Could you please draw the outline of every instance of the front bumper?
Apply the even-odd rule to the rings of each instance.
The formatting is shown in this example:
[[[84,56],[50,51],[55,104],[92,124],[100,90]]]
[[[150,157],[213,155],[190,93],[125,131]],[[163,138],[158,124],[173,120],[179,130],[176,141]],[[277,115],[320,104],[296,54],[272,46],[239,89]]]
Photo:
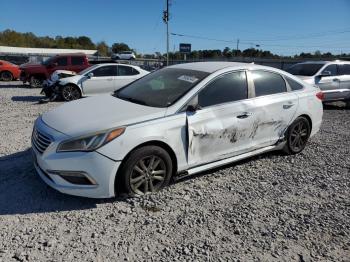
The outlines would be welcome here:
[[[40,177],[51,187],[63,193],[73,195],[94,198],[107,198],[115,196],[115,188],[114,186],[116,173],[120,165],[120,161],[114,161],[96,152],[68,152],[56,153],[57,144],[54,140],[43,153],[40,153],[32,142],[32,147],[34,163],[35,168]],[[58,174],[60,172],[79,172],[85,174],[89,180],[95,182],[89,185],[83,184],[70,183]],[[63,135],[47,126],[39,118],[34,127],[41,132],[48,134],[52,137]]]

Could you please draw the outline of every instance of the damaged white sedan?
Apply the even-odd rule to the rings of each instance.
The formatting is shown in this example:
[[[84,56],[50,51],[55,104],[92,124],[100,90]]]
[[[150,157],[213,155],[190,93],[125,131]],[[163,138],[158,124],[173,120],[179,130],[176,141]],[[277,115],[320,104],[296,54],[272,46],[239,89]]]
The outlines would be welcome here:
[[[35,123],[32,138],[32,144],[35,167],[42,179],[50,186],[64,193],[95,198],[113,197],[117,194],[140,195],[160,190],[169,183],[170,179],[186,176],[269,151],[282,150],[290,154],[298,153],[303,150],[309,138],[318,132],[322,119],[322,93],[317,87],[310,85],[287,73],[277,69],[251,64],[224,62],[202,62],[171,66],[152,73],[109,95],[98,96],[68,103],[40,116]]]

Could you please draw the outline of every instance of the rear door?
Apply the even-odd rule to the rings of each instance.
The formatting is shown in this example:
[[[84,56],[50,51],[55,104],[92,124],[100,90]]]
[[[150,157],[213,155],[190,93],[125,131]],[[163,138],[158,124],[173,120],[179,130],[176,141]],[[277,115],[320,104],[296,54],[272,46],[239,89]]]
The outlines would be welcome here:
[[[105,93],[112,93],[115,89],[115,84],[114,80],[117,75],[117,65],[107,65],[105,66],[101,66],[92,71],[93,75],[91,78],[87,78],[86,80],[82,82],[82,89],[84,94],[87,95],[93,95]]]
[[[188,162],[190,166],[194,166],[210,162],[246,152],[250,149],[250,140],[249,135],[253,127],[254,119],[251,113],[253,109],[254,105],[248,98],[248,87],[246,75],[245,71],[236,71],[219,76],[202,89],[198,94],[198,103],[201,109],[191,112],[187,112],[188,134]]]
[[[115,90],[116,90],[130,83],[139,78],[139,76],[137,76],[141,73],[132,67],[124,65],[118,65],[118,73],[116,77],[114,77],[115,86]]]
[[[287,128],[290,124],[296,112],[298,105],[298,96],[293,92],[289,92],[290,88],[286,83],[285,79],[279,74],[274,72],[263,70],[254,70],[247,73],[250,78],[251,78],[254,85],[255,98],[253,99],[255,107],[253,107],[254,121],[253,129],[249,136],[251,139],[254,147],[262,147],[275,144],[284,134]]]

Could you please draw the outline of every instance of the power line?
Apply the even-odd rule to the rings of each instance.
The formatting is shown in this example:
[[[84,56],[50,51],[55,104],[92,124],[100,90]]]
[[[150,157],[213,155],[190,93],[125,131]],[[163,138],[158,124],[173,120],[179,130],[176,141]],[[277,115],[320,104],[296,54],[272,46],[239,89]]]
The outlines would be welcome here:
[[[261,46],[282,47],[290,47],[309,48],[347,48],[350,46],[345,46],[341,47],[335,46],[315,45],[294,45],[268,44],[260,43],[257,45]],[[175,33],[171,33],[171,35],[183,37],[193,38],[198,39],[214,41],[220,42],[231,43],[237,43],[237,41],[233,40],[227,40],[221,39],[211,38],[200,36],[183,34]],[[249,40],[243,41],[240,40],[239,43],[243,44],[254,45],[256,45]],[[256,41],[254,42],[258,42],[260,41]]]

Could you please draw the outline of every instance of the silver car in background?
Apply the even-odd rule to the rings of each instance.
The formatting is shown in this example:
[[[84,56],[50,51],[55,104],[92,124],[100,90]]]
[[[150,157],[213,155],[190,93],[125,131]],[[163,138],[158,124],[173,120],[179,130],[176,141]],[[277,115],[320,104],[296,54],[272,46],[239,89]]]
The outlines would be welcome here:
[[[318,86],[324,94],[324,102],[339,101],[344,101],[350,104],[350,61],[341,61],[337,60],[332,62],[322,61],[318,61],[299,63],[292,66],[288,69],[286,71],[300,78],[309,84],[313,84]]]

